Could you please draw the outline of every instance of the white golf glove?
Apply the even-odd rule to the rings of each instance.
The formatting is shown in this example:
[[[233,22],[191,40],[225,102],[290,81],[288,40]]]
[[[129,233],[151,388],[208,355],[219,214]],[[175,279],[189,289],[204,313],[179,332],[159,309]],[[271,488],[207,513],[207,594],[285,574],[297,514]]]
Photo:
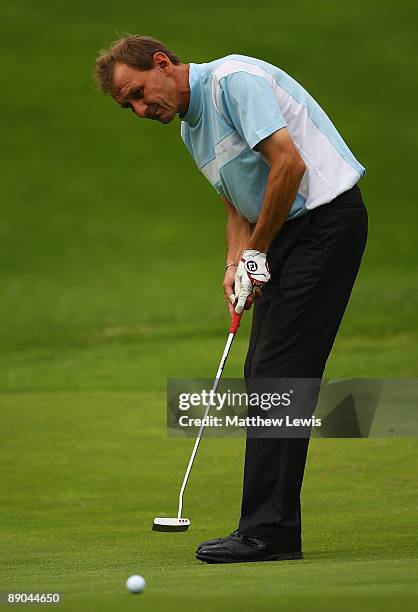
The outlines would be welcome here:
[[[230,297],[232,303],[237,302],[235,306],[235,311],[238,315],[242,313],[247,299],[254,287],[261,287],[269,281],[271,277],[268,266],[266,254],[256,250],[244,250],[235,275],[235,294]]]

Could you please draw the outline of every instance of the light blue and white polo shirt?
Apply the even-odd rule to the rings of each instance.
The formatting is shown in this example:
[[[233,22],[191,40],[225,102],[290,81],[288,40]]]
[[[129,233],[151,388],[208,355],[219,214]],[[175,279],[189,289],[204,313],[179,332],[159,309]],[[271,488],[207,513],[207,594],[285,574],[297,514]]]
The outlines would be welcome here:
[[[319,105],[303,87],[282,70],[264,61],[240,55],[230,55],[206,64],[190,64],[189,80],[190,88],[190,101],[187,113],[181,116],[181,135],[199,168],[219,194],[223,194],[249,222],[255,223],[262,205],[270,165],[262,154],[254,150],[257,143],[282,128],[286,127],[306,165],[306,170],[300,185],[298,194],[289,213],[288,219],[298,217],[327,202],[354,186],[365,173],[364,167],[357,161],[329,118]]]

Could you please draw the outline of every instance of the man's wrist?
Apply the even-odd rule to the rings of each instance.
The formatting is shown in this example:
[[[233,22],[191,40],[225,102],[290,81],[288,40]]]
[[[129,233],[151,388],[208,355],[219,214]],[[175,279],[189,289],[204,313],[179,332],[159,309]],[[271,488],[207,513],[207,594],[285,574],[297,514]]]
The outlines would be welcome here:
[[[263,253],[267,253],[269,249],[271,242],[266,240],[259,239],[255,238],[257,239],[251,239],[246,247],[246,250],[255,250]]]
[[[228,263],[226,263],[225,269],[226,271],[229,267],[233,266],[238,267],[238,263],[232,262]]]

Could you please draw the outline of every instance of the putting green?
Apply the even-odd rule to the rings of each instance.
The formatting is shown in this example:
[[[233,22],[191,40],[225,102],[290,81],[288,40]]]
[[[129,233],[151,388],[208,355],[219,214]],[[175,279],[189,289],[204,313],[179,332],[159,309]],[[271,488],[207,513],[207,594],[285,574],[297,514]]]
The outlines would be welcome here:
[[[272,3],[241,2],[238,6],[216,0],[205,6],[185,0],[180,7],[157,7],[128,0],[121,6],[97,1],[64,0],[60,2],[17,0],[0,7],[2,72],[6,93],[0,99],[2,122],[2,208],[0,227],[0,591],[62,592],[66,610],[245,610],[413,610],[416,603],[416,440],[312,440],[303,494],[305,561],[208,567],[193,559],[196,543],[234,529],[239,512],[244,440],[208,439],[202,444],[185,499],[185,511],[193,523],[186,534],[164,534],[150,531],[153,516],[175,512],[178,490],[193,441],[165,437],[165,386],[167,377],[211,377],[215,372],[225,340],[227,319],[221,291],[224,259],[224,212],[218,197],[194,166],[178,135],[178,121],[169,126],[141,122],[93,90],[91,72],[98,49],[124,31],[153,34],[165,41],[186,61],[202,62],[234,52],[258,56],[281,66],[304,84],[326,109],[368,173],[361,185],[370,216],[369,243],[355,290],[326,371],[330,377],[415,377],[418,372],[416,245],[414,230],[417,224],[415,173],[417,120],[415,75],[417,71],[416,6],[412,0],[333,3],[328,0]],[[240,377],[250,323],[246,314],[224,375]],[[142,573],[149,584],[143,595],[133,597],[125,589],[125,579],[132,573]]]
[[[2,395],[1,507],[2,511],[2,591],[61,592],[67,609],[126,609],[139,604],[147,610],[190,609],[197,605],[203,609],[274,609],[280,604],[302,609],[308,603],[314,610],[337,606],[342,609],[412,609],[415,596],[416,547],[413,537],[417,496],[414,484],[415,440],[313,440],[304,489],[304,561],[210,567],[193,559],[196,543],[233,529],[239,512],[243,439],[205,439],[190,481],[184,507],[192,522],[189,532],[176,534],[151,532],[153,516],[175,511],[179,483],[193,441],[166,438],[164,432],[164,394],[136,392],[55,392]],[[143,574],[149,585],[139,601],[125,590],[124,581],[131,573]]]

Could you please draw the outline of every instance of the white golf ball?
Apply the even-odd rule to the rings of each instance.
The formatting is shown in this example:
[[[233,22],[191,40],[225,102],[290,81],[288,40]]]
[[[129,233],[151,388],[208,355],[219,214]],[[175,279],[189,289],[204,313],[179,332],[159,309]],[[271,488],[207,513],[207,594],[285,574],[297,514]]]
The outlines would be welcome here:
[[[127,579],[126,586],[128,590],[132,593],[140,593],[144,590],[146,586],[146,582],[144,578],[142,576],[138,575],[132,575]]]

